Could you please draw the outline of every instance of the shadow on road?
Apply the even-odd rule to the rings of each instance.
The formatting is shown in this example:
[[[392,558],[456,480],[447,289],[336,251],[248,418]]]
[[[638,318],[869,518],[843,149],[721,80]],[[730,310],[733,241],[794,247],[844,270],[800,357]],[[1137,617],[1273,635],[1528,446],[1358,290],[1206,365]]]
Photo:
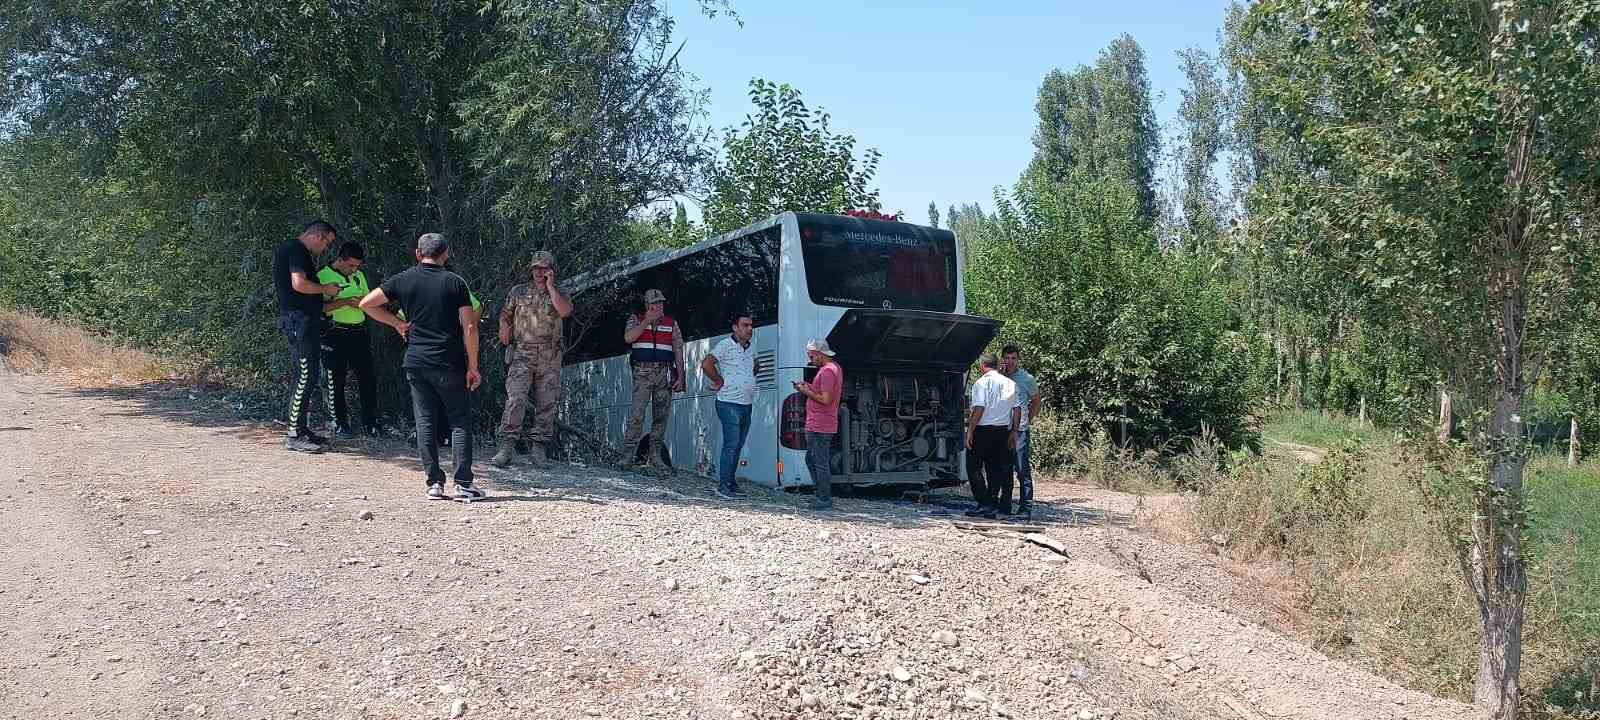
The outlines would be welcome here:
[[[969,519],[962,514],[975,506],[966,488],[949,488],[923,493],[906,493],[896,490],[842,488],[836,491],[835,511],[818,512],[808,509],[809,495],[747,484],[748,498],[729,502],[714,495],[715,480],[684,473],[642,473],[595,465],[552,462],[541,468],[519,463],[503,470],[486,462],[491,447],[479,442],[473,469],[492,495],[475,503],[550,502],[554,501],[605,504],[621,501],[799,517],[912,529]],[[207,429],[256,445],[276,442],[286,428],[280,421],[251,421],[240,417],[242,410],[219,393],[208,393],[177,385],[156,383],[129,387],[62,388],[70,396],[114,402],[116,408],[102,413],[102,417],[151,417]],[[1130,526],[1133,516],[1087,505],[1089,498],[1069,497],[1036,501],[1032,517],[1012,516],[1009,522],[1058,527],[1093,525]],[[326,455],[356,455],[392,465],[398,478],[415,477],[420,492],[422,484],[415,449],[407,442],[391,438],[358,438],[335,442]],[[449,448],[441,448],[441,463],[448,469]]]

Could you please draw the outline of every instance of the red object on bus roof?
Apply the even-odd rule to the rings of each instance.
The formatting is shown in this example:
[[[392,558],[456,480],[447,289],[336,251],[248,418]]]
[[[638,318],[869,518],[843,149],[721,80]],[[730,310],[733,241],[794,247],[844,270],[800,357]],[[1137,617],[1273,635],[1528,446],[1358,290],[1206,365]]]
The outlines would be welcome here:
[[[877,220],[897,221],[902,221],[902,213],[897,213],[892,215],[886,214],[871,210],[859,209],[852,209],[843,213],[848,216],[864,219]]]

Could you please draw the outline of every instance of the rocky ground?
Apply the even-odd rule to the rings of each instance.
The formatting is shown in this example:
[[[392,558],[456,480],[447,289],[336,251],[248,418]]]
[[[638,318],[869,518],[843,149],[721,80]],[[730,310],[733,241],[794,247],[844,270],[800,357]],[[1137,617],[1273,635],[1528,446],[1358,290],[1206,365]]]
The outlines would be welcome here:
[[[340,452],[314,457],[283,452],[277,431],[197,410],[182,391],[76,389],[37,378],[0,375],[0,479],[12,492],[0,511],[0,709],[17,718],[1059,718],[1471,718],[1470,707],[1407,691],[1273,632],[1286,609],[1270,590],[1242,580],[1201,548],[1159,540],[1132,524],[1139,499],[1065,484],[1043,486],[1039,522],[1064,555],[1013,532],[972,532],[953,526],[960,495],[936,496],[926,503],[844,498],[834,514],[805,512],[802,498],[759,491],[747,502],[720,502],[697,477],[658,478],[569,465],[501,470],[479,463],[493,497],[470,505],[427,501],[410,451],[396,443],[351,443]]]

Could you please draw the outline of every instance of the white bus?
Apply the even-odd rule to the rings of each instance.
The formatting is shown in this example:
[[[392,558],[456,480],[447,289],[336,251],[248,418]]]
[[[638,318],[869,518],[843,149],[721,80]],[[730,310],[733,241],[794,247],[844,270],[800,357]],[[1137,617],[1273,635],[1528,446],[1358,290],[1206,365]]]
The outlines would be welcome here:
[[[952,231],[904,223],[815,214],[786,213],[676,251],[656,251],[610,264],[567,281],[576,311],[566,322],[563,415],[568,422],[620,448],[631,397],[629,346],[622,337],[627,317],[642,310],[642,293],[655,287],[666,294],[666,312],[678,322],[686,344],[686,389],[675,395],[664,447],[651,449],[676,468],[714,477],[720,460],[721,430],[715,412],[715,394],[697,367],[715,344],[730,334],[731,318],[744,311],[754,316],[757,384],[751,429],[735,474],[740,480],[783,489],[808,488],[812,482],[805,462],[804,397],[792,390],[792,382],[812,378],[804,349],[809,338],[826,337],[844,372],[845,384],[834,451],[833,481],[837,486],[905,485],[935,487],[959,484],[964,478],[962,443],[966,370],[993,338],[1000,322],[965,314],[960,250]]]

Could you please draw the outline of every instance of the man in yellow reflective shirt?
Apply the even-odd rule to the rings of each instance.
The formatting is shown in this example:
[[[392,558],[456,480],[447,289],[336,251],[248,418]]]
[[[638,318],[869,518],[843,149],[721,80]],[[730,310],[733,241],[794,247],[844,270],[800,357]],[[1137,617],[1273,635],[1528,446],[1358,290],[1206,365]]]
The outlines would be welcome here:
[[[335,437],[346,438],[353,436],[345,390],[347,376],[352,370],[356,377],[363,430],[370,435],[377,433],[376,382],[369,336],[366,327],[367,316],[357,303],[372,289],[362,268],[364,264],[364,247],[358,242],[346,242],[341,245],[336,258],[318,272],[317,282],[340,287],[337,295],[323,303],[323,313],[329,321],[321,343],[325,381],[325,403],[335,417]]]

